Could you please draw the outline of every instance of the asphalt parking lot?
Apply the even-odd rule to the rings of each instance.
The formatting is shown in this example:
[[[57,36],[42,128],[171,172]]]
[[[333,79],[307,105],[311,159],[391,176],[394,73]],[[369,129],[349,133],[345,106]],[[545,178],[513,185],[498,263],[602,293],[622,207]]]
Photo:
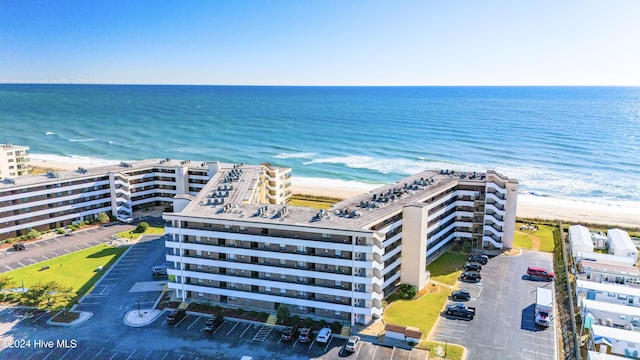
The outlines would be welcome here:
[[[133,226],[123,224],[115,223],[107,226],[103,226],[75,232],[72,236],[66,236],[62,235],[42,240],[25,243],[26,250],[16,251],[12,248],[5,249],[0,251],[0,273],[5,272],[63,255],[114,240],[113,234],[133,228]]]
[[[554,283],[530,281],[523,277],[528,266],[551,268],[553,254],[540,252],[523,250],[521,255],[513,256],[501,255],[491,259],[482,269],[482,281],[476,284],[459,282],[459,287],[470,291],[471,299],[465,304],[476,308],[476,317],[469,321],[440,316],[430,340],[459,344],[467,347],[470,359],[524,359],[551,360],[556,358],[557,349],[554,325],[546,329],[537,327],[534,323],[534,314],[535,292],[538,287],[553,287]]]
[[[329,360],[345,358],[363,360],[412,359],[424,359],[424,354],[403,349],[383,347],[362,341],[353,354],[343,350],[346,339],[334,335],[327,344],[319,344],[314,340],[308,343],[302,343],[297,340],[287,342],[281,341],[281,331],[279,327],[270,327],[229,318],[213,333],[201,331],[209,315],[190,313],[176,324],[167,324],[164,312],[146,327],[130,327],[124,324],[124,317],[130,311],[136,311],[139,303],[141,311],[151,308],[160,295],[162,287],[167,280],[152,277],[151,267],[164,262],[165,256],[164,239],[160,237],[150,238],[146,238],[132,246],[118,261],[95,285],[92,291],[81,300],[76,310],[92,313],[92,317],[85,322],[71,327],[48,326],[47,321],[53,315],[40,311],[10,308],[0,309],[0,346],[0,358],[22,360],[29,359],[161,359],[166,360],[213,359],[239,359],[244,355],[251,355],[254,359],[287,360],[318,359]]]

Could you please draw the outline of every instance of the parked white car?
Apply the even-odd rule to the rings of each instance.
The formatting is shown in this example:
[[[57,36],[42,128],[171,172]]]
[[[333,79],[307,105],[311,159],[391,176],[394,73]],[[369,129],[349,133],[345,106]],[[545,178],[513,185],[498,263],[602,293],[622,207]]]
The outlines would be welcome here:
[[[331,337],[331,335],[332,333],[330,328],[322,328],[318,334],[316,340],[319,343],[328,343]]]
[[[131,224],[134,220],[133,218],[125,215],[118,215],[117,217],[118,221],[128,224]]]

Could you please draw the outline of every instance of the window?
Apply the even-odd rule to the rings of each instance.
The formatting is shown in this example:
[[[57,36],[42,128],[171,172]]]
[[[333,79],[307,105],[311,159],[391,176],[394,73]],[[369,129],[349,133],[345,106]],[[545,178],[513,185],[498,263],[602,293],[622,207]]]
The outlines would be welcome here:
[[[203,283],[203,279],[202,278],[198,278],[197,281],[199,284]]]
[[[281,244],[279,245],[281,250],[284,250],[286,246],[285,244]]]
[[[202,292],[198,292],[198,296],[201,297],[205,296],[204,295]]]
[[[267,278],[271,278],[271,273],[267,273],[269,272],[265,273],[264,272],[264,277]]]
[[[201,240],[200,236],[196,236],[195,239],[196,242],[201,242]]]
[[[235,288],[236,286],[236,284],[232,282],[228,282],[227,285],[228,288]]]
[[[279,261],[280,265],[285,265],[285,259],[280,259]]]
[[[615,297],[615,293],[613,293],[609,292],[608,295],[608,297]]]
[[[329,239],[331,237],[330,234],[326,233],[324,233],[320,236],[324,239]]]
[[[286,294],[286,289],[282,288],[280,290],[281,295],[282,294]]]
[[[235,260],[235,254],[228,254],[228,259],[231,260]]]
[[[337,256],[341,256],[341,250],[337,249],[335,251],[335,255]]]
[[[196,254],[197,256],[201,256],[201,250],[196,250]]]
[[[335,311],[335,316],[341,316],[341,312],[339,311]]]
[[[298,305],[297,308],[297,309],[301,311],[305,311],[307,309],[305,308],[307,307],[303,306]]]
[[[335,299],[335,301],[341,301],[341,297],[340,296],[336,296]]]
[[[203,268],[201,264],[197,264],[196,267],[198,270],[202,270],[202,268]]]
[[[265,286],[264,290],[266,291],[264,292],[271,292],[271,287],[269,286]]]
[[[280,274],[280,279],[286,279],[286,274]]]
[[[626,300],[627,298],[627,296],[626,295],[618,294],[617,299],[622,300]]]
[[[341,281],[335,281],[335,285],[336,287],[340,287],[341,285]]]

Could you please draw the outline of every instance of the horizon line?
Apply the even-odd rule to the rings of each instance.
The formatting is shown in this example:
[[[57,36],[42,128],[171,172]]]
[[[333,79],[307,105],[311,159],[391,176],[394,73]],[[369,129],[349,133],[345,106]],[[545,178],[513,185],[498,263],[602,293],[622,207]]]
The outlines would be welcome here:
[[[311,85],[307,84],[201,84],[179,83],[100,83],[66,82],[8,82],[0,81],[0,85],[89,85],[112,86],[208,86],[231,87],[497,87],[591,87],[640,87],[640,85],[616,85],[588,84],[493,84],[489,85],[485,84],[441,84],[419,85],[404,85],[400,84],[390,85],[376,85],[372,84],[362,85],[355,84],[351,85],[339,84],[341,85],[319,84],[315,84]]]

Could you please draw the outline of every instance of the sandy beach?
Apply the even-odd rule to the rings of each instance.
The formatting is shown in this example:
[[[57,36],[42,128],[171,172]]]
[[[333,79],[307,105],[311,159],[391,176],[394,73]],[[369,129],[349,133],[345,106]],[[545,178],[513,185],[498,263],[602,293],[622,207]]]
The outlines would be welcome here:
[[[640,228],[640,208],[626,208],[617,206],[538,196],[527,194],[518,194],[517,216],[521,218],[551,220],[560,220],[570,223],[578,223],[612,225],[633,228]],[[380,185],[343,181],[334,181],[328,182],[321,179],[298,177],[292,176],[292,190],[294,194],[303,194],[339,198],[343,199],[368,192]],[[120,162],[84,157],[65,157],[43,154],[32,154],[30,164],[35,167],[52,168],[62,170],[74,170],[81,166],[87,168],[115,164]]]

